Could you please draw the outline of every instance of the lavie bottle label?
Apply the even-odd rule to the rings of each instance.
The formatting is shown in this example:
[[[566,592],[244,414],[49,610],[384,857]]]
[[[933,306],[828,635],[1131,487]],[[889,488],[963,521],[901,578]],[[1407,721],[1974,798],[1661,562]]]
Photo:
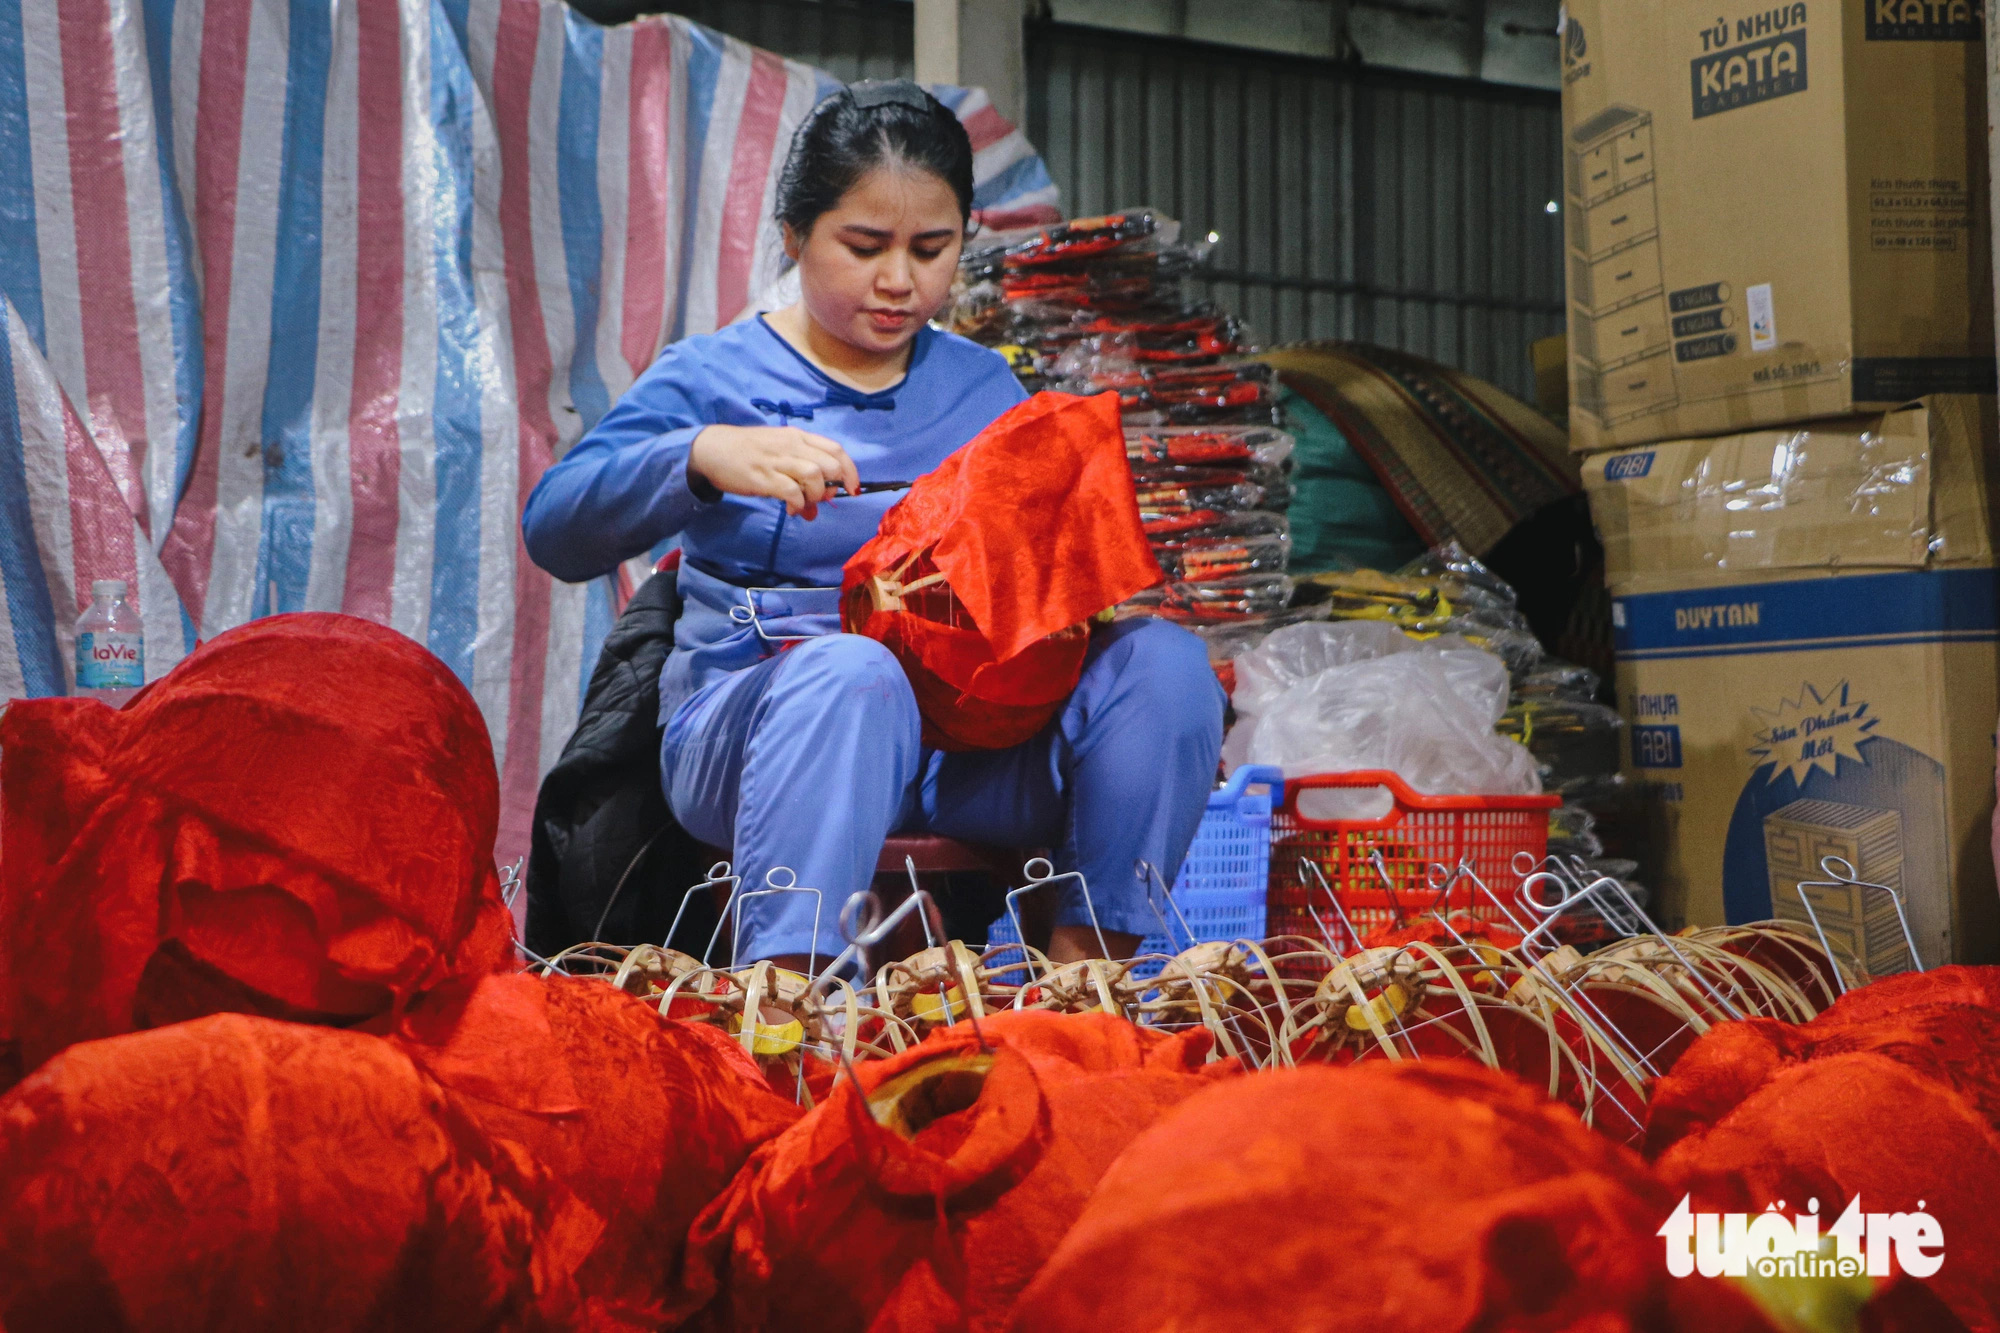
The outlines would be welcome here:
[[[79,689],[107,689],[138,688],[144,685],[143,635],[98,631],[79,634],[77,642],[77,685]]]

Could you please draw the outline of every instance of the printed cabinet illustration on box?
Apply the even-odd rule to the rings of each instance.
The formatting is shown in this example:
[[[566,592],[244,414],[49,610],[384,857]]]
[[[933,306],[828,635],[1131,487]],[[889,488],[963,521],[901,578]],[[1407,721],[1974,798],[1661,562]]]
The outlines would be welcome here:
[[[1608,424],[1659,410],[1676,402],[1669,314],[1660,251],[1651,115],[1628,107],[1613,106],[1575,128],[1568,150],[1571,348],[1579,369],[1575,385],[1579,404]]]
[[[1911,965],[1893,894],[1901,893],[1904,864],[1902,822],[1899,812],[1827,800],[1800,799],[1764,817],[1763,831],[1774,915],[1810,927],[1813,914],[1831,946],[1852,954],[1872,976],[1908,970]],[[1840,857],[1860,882],[1833,884],[1822,862],[1827,857]],[[1812,914],[1804,907],[1809,897]]]

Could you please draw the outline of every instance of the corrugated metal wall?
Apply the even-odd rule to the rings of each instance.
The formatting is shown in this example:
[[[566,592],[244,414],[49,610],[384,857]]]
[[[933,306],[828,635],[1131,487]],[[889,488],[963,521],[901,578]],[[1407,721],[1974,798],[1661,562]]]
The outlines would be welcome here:
[[[1151,203],[1181,219],[1194,236],[1217,231],[1216,279],[1195,291],[1244,316],[1266,345],[1317,337],[1357,338],[1403,348],[1492,379],[1527,400],[1534,396],[1527,343],[1564,328],[1560,219],[1544,210],[1561,197],[1559,103],[1556,93],[1361,67],[1044,21],[1028,25],[1029,137],[1041,149],[1072,215]],[[667,9],[849,79],[909,75],[914,62],[911,6],[893,0],[597,0],[598,6]]]
[[[1029,25],[1029,135],[1045,156],[1071,215],[1150,203],[1181,219],[1190,235],[1219,232],[1208,296],[1245,317],[1265,344],[1331,337],[1363,339],[1410,350],[1490,379],[1527,400],[1534,396],[1527,344],[1563,328],[1562,232],[1547,202],[1561,199],[1559,98],[1550,92],[1399,73],[1061,24]]]
[[[578,8],[604,21],[619,21],[635,12],[672,12],[763,48],[826,69],[845,81],[910,77],[914,67],[913,6],[906,0],[570,0]]]

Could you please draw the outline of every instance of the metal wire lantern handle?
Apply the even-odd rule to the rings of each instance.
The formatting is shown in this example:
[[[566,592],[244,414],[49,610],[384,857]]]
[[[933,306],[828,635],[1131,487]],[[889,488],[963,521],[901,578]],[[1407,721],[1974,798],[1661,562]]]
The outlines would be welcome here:
[[[730,876],[734,882],[731,896],[703,955],[703,963],[707,964],[724,924],[733,919],[731,966],[740,962],[740,940],[742,925],[742,906],[754,898],[792,893],[812,894],[815,899],[813,934],[808,956],[807,974],[811,976],[817,959],[817,949],[823,906],[823,895],[819,889],[797,885],[795,871],[786,866],[774,866],[767,870],[765,877],[766,888],[744,892],[740,891],[740,877]]]
[[[845,967],[864,956],[866,951],[888,939],[898,925],[914,912],[922,912],[926,920],[926,932],[929,939],[928,915],[936,909],[931,894],[920,888],[914,888],[909,897],[885,915],[882,911],[880,900],[871,889],[852,895],[842,906],[836,922],[847,945],[809,984],[805,996],[810,999],[830,985]],[[861,915],[867,913],[864,924]]]
[[[1849,989],[1807,890],[1812,889],[1851,888],[1880,891],[1889,895],[1895,908],[1913,968],[1920,973],[1926,971],[1906,913],[1904,892],[1892,885],[1862,880],[1850,862],[1834,853],[1821,857],[1821,871],[1830,877],[1828,881],[1799,881],[1795,889],[1832,968],[1841,993],[1845,994]]]
[[[1086,877],[1079,871],[1056,873],[1051,861],[1044,857],[1035,857],[1024,864],[1023,873],[1028,882],[1018,892],[1041,888],[1066,881],[1074,881],[1082,894],[1100,950],[1100,956],[1109,959],[1110,952],[1101,928]],[[1016,931],[1020,935],[1020,924],[1013,899],[1014,895],[1010,894],[1008,900],[1009,913],[1013,918]]]
[[[1173,895],[1172,888],[1152,863],[1140,857],[1134,864],[1134,873],[1144,889],[1148,905],[1161,925],[1163,937],[1167,939],[1172,951],[1178,953],[1181,949],[1180,939],[1184,937],[1190,948],[1196,941],[1195,931]],[[1182,937],[1176,937],[1170,923],[1153,896],[1153,887],[1157,883],[1163,899],[1182,929]]]
[[[666,936],[662,943],[663,948],[671,947],[689,903],[697,893],[725,883],[729,886],[723,909],[717,925],[717,934],[720,929],[721,919],[726,917],[742,878],[734,875],[730,861],[722,860],[712,864],[703,880],[692,886],[685,892],[673,918]],[[713,933],[708,947],[711,951],[716,938]],[[706,951],[703,957],[704,964],[709,960]]]

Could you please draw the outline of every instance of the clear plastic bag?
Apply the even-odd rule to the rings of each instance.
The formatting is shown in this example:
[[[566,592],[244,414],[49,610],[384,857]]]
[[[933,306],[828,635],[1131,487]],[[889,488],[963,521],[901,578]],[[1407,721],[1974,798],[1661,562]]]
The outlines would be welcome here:
[[[1503,662],[1475,648],[1420,643],[1398,650],[1387,636],[1400,634],[1391,626],[1348,623],[1341,637],[1298,632],[1336,626],[1303,626],[1281,632],[1287,639],[1273,650],[1270,643],[1236,660],[1238,713],[1250,712],[1225,742],[1225,761],[1277,764],[1289,775],[1374,769],[1394,770],[1419,791],[1437,794],[1518,794],[1541,791],[1534,757],[1518,743],[1492,731],[1507,705],[1510,678]],[[1315,792],[1316,809],[1302,811],[1315,818],[1376,818],[1392,805],[1383,791]],[[1311,672],[1274,695],[1267,692],[1287,675],[1306,670],[1317,657],[1372,649],[1387,650]],[[1245,680],[1245,662],[1258,654],[1271,674],[1253,685]]]
[[[1482,607],[1511,611],[1518,605],[1518,597],[1514,588],[1475,558],[1455,539],[1434,548],[1397,571],[1398,576],[1432,582],[1455,604],[1462,607]]]
[[[1226,670],[1225,676],[1233,693],[1235,687],[1234,660],[1253,649],[1279,630],[1325,617],[1319,607],[1287,609],[1240,621],[1189,624],[1187,628],[1206,643],[1211,661]]]
[[[1498,724],[1500,731],[1524,743],[1542,766],[1545,779],[1555,785],[1573,778],[1616,772],[1620,766],[1620,752],[1624,723],[1616,711],[1596,703],[1553,700],[1527,700],[1511,705]]]
[[[1129,335],[1106,333],[1072,342],[1052,358],[1045,372],[1067,381],[1073,380],[1100,388],[1115,387],[1117,382],[1139,379],[1143,374],[1134,354],[1137,345]]]
[[[1442,629],[1461,635],[1505,660],[1514,676],[1520,678],[1532,673],[1544,659],[1544,649],[1521,613],[1512,609],[1472,607],[1457,612],[1443,622]]]
[[[1541,664],[1517,679],[1514,694],[1516,702],[1535,700],[1585,703],[1596,702],[1603,686],[1599,674],[1587,667],[1555,658],[1544,658]]]
[[[1603,855],[1604,847],[1597,833],[1595,816],[1588,810],[1566,800],[1563,805],[1550,812],[1548,849],[1551,854],[1567,856],[1597,857]]]
[[[1288,690],[1321,672],[1351,663],[1416,650],[1419,644],[1391,624],[1369,621],[1309,622],[1274,631],[1252,649],[1235,657],[1236,690],[1232,702],[1240,717],[1261,715]]]

